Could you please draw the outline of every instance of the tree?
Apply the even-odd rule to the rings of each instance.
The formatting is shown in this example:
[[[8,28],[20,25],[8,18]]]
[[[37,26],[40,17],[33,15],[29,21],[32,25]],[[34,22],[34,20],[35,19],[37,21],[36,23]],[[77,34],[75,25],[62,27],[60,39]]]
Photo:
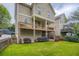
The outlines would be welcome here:
[[[8,30],[15,31],[15,24],[11,24],[13,25],[7,29],[10,29]]]
[[[3,29],[1,28],[6,28],[10,27],[10,23],[11,17],[8,11],[4,6],[0,4],[0,28]]]
[[[75,20],[79,20],[79,8],[78,8],[72,13],[71,18]]]
[[[78,20],[79,22],[79,7],[72,13],[71,18],[73,20]],[[73,31],[79,38],[79,23],[74,23],[72,26]]]
[[[74,23],[72,26],[73,31],[79,38],[79,23]]]

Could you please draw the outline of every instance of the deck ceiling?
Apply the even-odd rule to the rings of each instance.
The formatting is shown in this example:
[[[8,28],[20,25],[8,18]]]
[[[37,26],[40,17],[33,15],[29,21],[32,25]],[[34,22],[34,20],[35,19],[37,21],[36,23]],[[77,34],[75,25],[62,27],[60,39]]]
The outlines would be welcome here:
[[[35,17],[45,21],[46,20],[51,23],[55,23],[54,22],[53,18],[52,20],[42,16],[36,14],[32,15],[35,16]]]

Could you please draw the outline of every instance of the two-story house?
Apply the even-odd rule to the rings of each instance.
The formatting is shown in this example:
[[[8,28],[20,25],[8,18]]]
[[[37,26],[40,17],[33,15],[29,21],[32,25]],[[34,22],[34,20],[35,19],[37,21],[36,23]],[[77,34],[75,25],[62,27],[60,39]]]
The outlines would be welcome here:
[[[16,3],[15,6],[15,20],[16,24],[15,29],[16,27],[16,33],[15,31],[17,39],[17,43],[19,43],[21,38],[24,37],[28,37],[32,38],[32,42],[34,42],[34,38],[35,39],[38,37],[47,36],[50,34],[48,33],[54,32],[54,19],[55,13],[50,3],[34,3],[30,5],[29,5],[25,3]]]
[[[54,30],[55,28],[55,36],[61,36],[61,31],[63,28],[67,19],[66,18],[65,14],[61,14],[57,16],[55,16],[55,25]]]

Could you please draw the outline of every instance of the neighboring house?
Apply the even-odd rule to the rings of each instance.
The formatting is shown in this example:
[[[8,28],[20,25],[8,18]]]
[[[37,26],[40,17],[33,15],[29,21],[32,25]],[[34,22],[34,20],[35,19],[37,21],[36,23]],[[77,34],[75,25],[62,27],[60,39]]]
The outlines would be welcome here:
[[[61,36],[61,30],[62,30],[64,25],[66,21],[66,17],[65,14],[61,14],[57,16],[55,16],[55,29],[54,27],[55,31],[55,35],[57,36]]]
[[[54,29],[55,25],[54,27],[55,20],[54,19],[55,13],[51,5],[52,4],[46,3],[34,3],[30,5],[28,5],[24,3],[19,3],[15,4],[15,16],[16,22],[15,20],[16,24],[16,27],[15,25],[16,29],[16,33],[15,31],[17,39],[17,43],[19,43],[21,38],[21,37],[26,36],[27,37],[31,37],[32,38],[32,42],[34,42],[34,38],[35,39],[38,37],[46,36],[47,37],[51,34],[49,33],[54,33],[55,32]]]
[[[70,33],[73,33],[73,30],[71,26],[69,25],[64,25],[61,31],[61,32],[63,36],[68,35],[68,36],[73,35]]]
[[[65,35],[70,36],[74,36],[75,35],[73,29],[73,25],[76,23],[78,23],[79,24],[78,22],[73,22],[74,23],[69,22],[71,23],[67,24],[64,25],[62,30],[61,31],[64,36],[67,36]]]

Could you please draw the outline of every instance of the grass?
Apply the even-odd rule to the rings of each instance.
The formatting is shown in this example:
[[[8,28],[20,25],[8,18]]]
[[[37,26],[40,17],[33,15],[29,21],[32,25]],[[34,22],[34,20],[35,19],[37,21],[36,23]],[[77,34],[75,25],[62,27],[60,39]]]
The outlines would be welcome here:
[[[79,43],[70,42],[66,42],[63,41],[59,42],[41,42],[29,44],[13,44],[9,46],[4,50],[0,53],[1,56],[79,56]]]

